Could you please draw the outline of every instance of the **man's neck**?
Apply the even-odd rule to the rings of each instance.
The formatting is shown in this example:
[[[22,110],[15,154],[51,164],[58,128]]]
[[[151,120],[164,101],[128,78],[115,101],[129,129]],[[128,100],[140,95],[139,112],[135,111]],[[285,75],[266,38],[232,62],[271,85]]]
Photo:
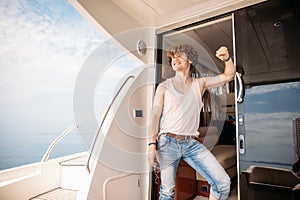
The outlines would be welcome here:
[[[189,72],[176,72],[175,77],[174,75],[173,80],[179,83],[185,83],[183,84],[191,83],[192,79],[192,77],[191,77]]]

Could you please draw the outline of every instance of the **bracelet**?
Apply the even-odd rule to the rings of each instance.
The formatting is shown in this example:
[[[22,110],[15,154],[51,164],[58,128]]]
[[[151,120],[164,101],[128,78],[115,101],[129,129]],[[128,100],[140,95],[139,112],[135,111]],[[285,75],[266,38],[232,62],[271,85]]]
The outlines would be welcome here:
[[[151,142],[147,145],[149,146],[152,145],[156,145],[156,142]]]
[[[225,60],[222,61],[227,62],[231,59],[231,58],[229,55],[228,58]]]

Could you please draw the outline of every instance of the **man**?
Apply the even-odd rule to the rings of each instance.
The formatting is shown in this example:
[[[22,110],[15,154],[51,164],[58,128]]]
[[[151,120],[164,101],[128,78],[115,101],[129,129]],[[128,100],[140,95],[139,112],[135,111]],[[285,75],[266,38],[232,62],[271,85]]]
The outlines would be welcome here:
[[[200,112],[203,106],[202,97],[205,91],[213,87],[217,87],[230,81],[234,78],[236,70],[233,62],[226,47],[219,48],[216,52],[216,56],[226,63],[224,73],[213,77],[208,77],[192,78],[191,73],[194,69],[193,63],[197,63],[198,57],[197,52],[189,45],[184,44],[174,46],[168,49],[168,54],[169,62],[175,72],[175,76],[159,84],[156,91],[154,99],[150,122],[150,137],[148,146],[148,159],[150,164],[154,167],[158,164],[160,165],[161,179],[160,196],[160,200],[165,200],[174,199],[174,193],[176,171],[181,157],[192,167],[205,178],[211,186],[210,195],[209,200],[220,199],[227,199],[230,191],[230,179],[226,172],[213,155],[206,147],[195,139],[199,134],[198,131],[200,119]]]

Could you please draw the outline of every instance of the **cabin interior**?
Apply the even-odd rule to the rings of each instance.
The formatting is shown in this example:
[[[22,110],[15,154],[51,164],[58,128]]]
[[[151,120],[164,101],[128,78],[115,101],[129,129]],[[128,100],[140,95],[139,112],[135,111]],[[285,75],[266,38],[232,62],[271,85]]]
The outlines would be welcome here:
[[[237,198],[236,194],[237,176],[237,160],[236,129],[235,123],[236,117],[234,80],[224,86],[206,91],[203,97],[204,108],[201,113],[199,128],[199,141],[209,148],[226,171],[231,178],[232,198]],[[215,57],[215,52],[219,47],[223,46],[227,47],[232,56],[234,56],[233,30],[232,17],[230,14],[219,19],[207,23],[196,25],[191,28],[173,31],[167,34],[163,34],[160,38],[163,44],[162,58],[158,70],[160,70],[157,74],[161,74],[160,82],[173,76],[174,72],[168,64],[165,50],[171,45],[180,43],[192,45],[196,49],[199,54],[198,62],[195,67],[198,70],[191,75],[195,77],[212,76],[221,73],[224,68],[224,63]],[[175,199],[199,199],[208,197],[210,186],[204,178],[181,159],[177,172]],[[159,184],[152,186],[157,189],[154,191],[156,197],[159,193]]]
[[[237,154],[235,118],[235,98],[234,93],[224,94],[219,96],[225,103],[223,106],[225,121],[220,121],[214,119],[202,120],[199,129],[199,141],[209,148],[231,178],[231,190],[230,199],[237,199]],[[198,200],[205,199],[209,197],[210,186],[206,180],[183,160],[181,160],[178,167],[177,171],[175,199],[194,199]],[[159,193],[159,178],[154,187],[156,187],[155,191],[157,198]],[[211,116],[210,112],[200,114],[203,115],[207,115]],[[159,174],[153,176],[159,176]]]
[[[286,87],[285,84],[298,84],[300,77],[299,56],[295,55],[297,47],[294,43],[299,43],[299,13],[299,3],[280,1],[268,1],[236,12],[232,15],[225,15],[201,22],[178,28],[174,30],[158,35],[159,42],[163,51],[178,41],[199,46],[197,50],[200,54],[198,72],[194,77],[209,76],[222,72],[223,64],[214,57],[214,51],[221,45],[227,46],[229,51],[233,53],[238,72],[242,77],[242,81],[236,80],[237,86],[232,82],[225,86],[208,92],[210,99],[204,94],[204,101],[218,102],[224,110],[213,104],[205,107],[201,115],[201,123],[199,127],[201,142],[208,146],[231,178],[232,184],[231,199],[242,199],[297,199],[299,178],[292,170],[291,165],[299,159],[299,136],[300,132],[298,123],[299,113],[292,116],[285,121],[290,125],[280,136],[293,139],[286,152],[292,152],[286,157],[293,157],[289,164],[281,160],[285,151],[278,149],[282,153],[276,159],[269,163],[267,162],[268,158],[264,157],[265,161],[257,160],[254,164],[248,165],[250,154],[252,159],[255,146],[252,141],[250,128],[257,125],[243,120],[251,111],[253,103],[249,99],[249,94],[260,87],[270,88],[279,86]],[[182,160],[177,171],[176,199],[205,199],[209,194],[209,184]],[[173,76],[173,72],[167,65],[167,59],[163,54],[157,72],[161,77],[160,81]],[[278,93],[269,98],[267,107],[271,107],[273,113],[282,113],[285,108],[277,108],[274,102],[281,95]],[[289,103],[300,98],[299,91],[290,96]],[[261,134],[272,134],[266,128],[261,130]],[[272,139],[264,142],[266,146],[273,144]],[[263,108],[261,113],[269,115]],[[238,99],[241,91],[243,99]],[[276,166],[276,162],[283,166]],[[241,88],[241,82],[245,88]],[[220,118],[222,123],[218,124]],[[222,117],[221,113],[226,113]],[[238,185],[237,190],[234,188]]]

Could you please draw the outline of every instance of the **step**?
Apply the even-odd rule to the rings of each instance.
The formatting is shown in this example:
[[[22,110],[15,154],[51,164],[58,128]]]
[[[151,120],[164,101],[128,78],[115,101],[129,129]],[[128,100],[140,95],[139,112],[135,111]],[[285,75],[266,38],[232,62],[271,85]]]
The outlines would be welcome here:
[[[88,157],[87,155],[83,155],[81,156],[63,161],[60,163],[61,167],[61,187],[67,189],[75,190],[79,190],[83,185],[86,181],[88,177],[88,173],[86,169],[86,162]]]
[[[61,162],[60,165],[63,166],[85,166],[87,162],[88,156],[89,155],[83,155],[81,156],[67,160]]]
[[[76,200],[77,190],[73,190],[61,188],[59,187],[60,188],[56,188],[45,193],[39,195],[30,199],[31,200],[65,200]]]

